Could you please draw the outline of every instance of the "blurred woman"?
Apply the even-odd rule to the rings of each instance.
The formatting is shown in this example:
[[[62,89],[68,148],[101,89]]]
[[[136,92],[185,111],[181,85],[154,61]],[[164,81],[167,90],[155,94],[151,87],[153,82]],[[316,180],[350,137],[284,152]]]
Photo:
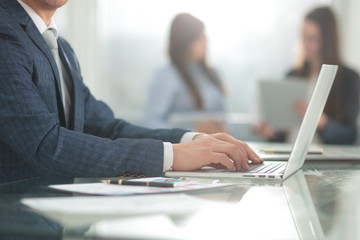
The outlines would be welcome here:
[[[338,72],[335,79],[323,113],[318,124],[317,131],[319,137],[322,143],[329,144],[354,144],[357,136],[357,129],[356,125],[359,109],[359,76],[356,72],[345,66],[340,57],[339,50],[339,42],[335,16],[331,9],[327,7],[321,7],[313,10],[306,15],[302,28],[302,36],[303,58],[299,65],[288,73],[289,78],[294,76],[309,80],[309,84],[314,85],[321,68],[321,64],[335,64],[339,66]],[[264,123],[256,129],[262,136],[272,141],[276,141],[281,142],[286,140],[287,133],[283,132],[275,132],[272,127]],[[306,102],[298,102],[295,107],[299,116],[303,117],[307,106]]]
[[[168,51],[171,63],[158,71],[153,80],[150,87],[149,97],[146,106],[144,123],[147,127],[158,128],[164,128],[173,127],[170,120],[171,116],[176,114],[184,117],[193,118],[193,122],[197,122],[195,126],[191,126],[192,130],[208,133],[212,133],[226,130],[221,120],[212,118],[206,119],[206,116],[211,116],[223,112],[225,107],[224,91],[222,83],[214,69],[210,68],[206,60],[206,55],[207,39],[204,30],[204,24],[200,20],[189,14],[180,14],[176,16],[171,25]]]

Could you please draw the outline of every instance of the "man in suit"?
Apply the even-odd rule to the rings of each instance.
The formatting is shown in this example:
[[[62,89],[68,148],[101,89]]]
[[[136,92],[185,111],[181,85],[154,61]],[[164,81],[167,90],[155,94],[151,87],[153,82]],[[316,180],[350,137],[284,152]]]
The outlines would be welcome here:
[[[179,129],[168,130],[164,129],[153,130],[132,125],[120,119],[116,119],[107,105],[95,99],[82,81],[79,65],[72,49],[65,40],[57,36],[57,30],[53,18],[56,9],[64,5],[68,0],[0,0],[0,169],[0,183],[33,177],[44,176],[93,177],[100,176],[119,176],[125,173],[131,173],[149,176],[158,176],[168,169],[179,170],[192,170],[208,165],[227,168],[232,171],[248,169],[248,159],[257,164],[263,162],[247,145],[224,133],[209,135],[190,132]]]

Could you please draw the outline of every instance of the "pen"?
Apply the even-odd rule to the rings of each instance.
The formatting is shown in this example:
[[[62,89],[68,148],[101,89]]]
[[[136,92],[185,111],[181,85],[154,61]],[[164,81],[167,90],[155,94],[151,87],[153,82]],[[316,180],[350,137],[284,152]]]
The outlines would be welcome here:
[[[290,154],[291,152],[292,151],[285,150],[269,149],[263,149],[259,151],[265,153],[284,154]],[[322,149],[318,150],[310,150],[309,149],[308,154],[323,154],[324,152],[324,150]]]
[[[175,184],[173,183],[162,182],[148,181],[139,181],[121,180],[113,180],[107,179],[109,180],[101,180],[101,182],[111,184],[124,185],[139,186],[158,187],[175,187]]]

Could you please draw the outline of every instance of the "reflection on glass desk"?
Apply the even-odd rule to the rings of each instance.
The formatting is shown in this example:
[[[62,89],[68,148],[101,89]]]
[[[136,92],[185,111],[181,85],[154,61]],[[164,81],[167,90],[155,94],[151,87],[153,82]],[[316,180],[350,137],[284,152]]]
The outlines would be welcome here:
[[[144,215],[111,217],[111,219],[104,218],[93,222],[85,221],[82,225],[80,218],[76,225],[65,219],[47,218],[43,213],[37,212],[21,204],[20,200],[24,198],[43,197],[73,197],[77,194],[59,192],[46,187],[51,184],[99,182],[99,179],[70,179],[40,178],[21,181],[0,185],[0,239],[360,239],[359,223],[360,219],[360,173],[359,164],[353,164],[348,169],[338,168],[321,170],[309,167],[303,171],[299,171],[282,183],[273,183],[259,179],[242,180],[236,178],[236,185],[224,188],[201,191],[187,192],[191,196],[207,200],[213,203],[197,209],[193,211],[175,215],[158,212]],[[72,218],[70,213],[66,218]],[[91,217],[91,210],[87,216]]]

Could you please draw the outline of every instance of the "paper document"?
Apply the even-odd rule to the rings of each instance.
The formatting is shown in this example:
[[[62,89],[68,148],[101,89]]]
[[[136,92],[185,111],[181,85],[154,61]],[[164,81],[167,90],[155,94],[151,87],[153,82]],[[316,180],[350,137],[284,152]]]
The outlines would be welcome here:
[[[158,177],[156,178],[146,178],[136,179],[133,181],[146,181],[165,182],[169,182],[176,183],[176,187],[170,188],[156,187],[138,186],[116,185],[115,184],[99,183],[70,184],[50,185],[49,187],[55,189],[63,191],[67,191],[77,193],[96,195],[125,195],[146,194],[167,193],[206,189],[224,187],[232,184],[218,183],[208,184],[195,181],[182,181],[181,179],[173,178],[166,178]]]

